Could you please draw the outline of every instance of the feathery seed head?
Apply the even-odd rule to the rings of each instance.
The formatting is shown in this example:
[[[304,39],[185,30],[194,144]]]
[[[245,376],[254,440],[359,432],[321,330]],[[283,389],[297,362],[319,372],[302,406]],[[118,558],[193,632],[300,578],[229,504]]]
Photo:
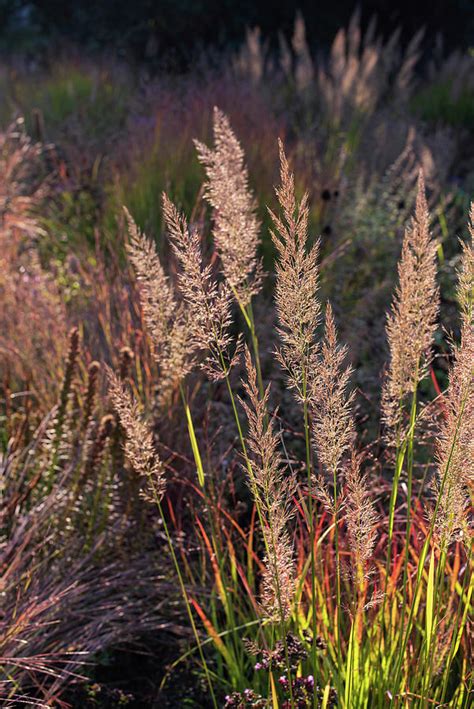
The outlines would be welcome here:
[[[474,236],[474,201],[470,209],[470,223],[468,226],[471,238],[470,243],[463,243],[462,246],[463,251],[460,269],[458,275],[458,286],[457,293],[461,314],[462,325],[467,325],[467,323],[472,323],[474,316],[474,252],[473,248]]]
[[[103,416],[96,430],[88,448],[86,456],[85,469],[85,476],[89,477],[99,470],[104,456],[107,442],[114,431],[115,423],[115,417],[109,414]]]
[[[65,371],[59,398],[59,403],[56,415],[56,428],[59,433],[64,420],[68,402],[70,396],[79,355],[79,331],[77,327],[73,327],[70,331],[69,336],[69,340],[68,351],[66,360]]]
[[[399,283],[393,298],[391,310],[388,316],[386,329],[390,353],[390,359],[383,389],[382,402],[383,419],[388,428],[390,438],[400,434],[402,424],[403,405],[407,396],[414,391],[419,380],[424,379],[431,359],[431,348],[438,310],[439,292],[436,283],[436,255],[437,243],[432,239],[429,229],[429,216],[425,192],[423,175],[420,170],[415,215],[410,228],[406,229],[398,269]]]
[[[134,358],[134,354],[130,347],[125,346],[120,349],[119,356],[119,365],[118,369],[119,373],[119,377],[124,380],[128,377],[130,373],[130,369]]]
[[[269,393],[268,387],[262,400],[259,395],[256,371],[247,348],[245,349],[245,359],[247,378],[243,383],[249,402],[241,401],[248,420],[248,432],[247,443],[250,454],[252,471],[249,477],[249,486],[261,513],[266,552],[262,588],[262,606],[269,617],[275,620],[285,620],[290,615],[295,589],[295,570],[292,545],[287,528],[287,523],[293,515],[292,497],[295,491],[295,481],[292,475],[288,476],[284,474],[280,455],[278,451],[278,438],[274,430],[272,421],[267,425],[266,416]]]
[[[186,306],[186,316],[192,345],[195,350],[208,350],[208,355],[203,367],[212,378],[221,378],[233,363],[233,357],[228,353],[232,340],[229,331],[231,320],[231,291],[225,283],[219,285],[213,276],[210,264],[204,267],[199,234],[189,229],[185,219],[178,211],[173,203],[163,193],[163,210],[173,249],[181,267],[178,277],[178,285]]]
[[[205,168],[207,178],[205,197],[214,210],[214,226],[213,233],[218,252],[221,259],[225,278],[241,306],[245,307],[253,296],[261,290],[261,265],[257,255],[260,225],[256,215],[256,202],[248,184],[248,173],[245,163],[244,152],[231,127],[227,116],[215,107],[213,117],[214,149],[195,141],[199,159]]]
[[[469,536],[468,513],[470,506],[469,488],[474,482],[474,311],[472,305],[474,278],[474,247],[472,241],[464,246],[458,284],[458,295],[461,311],[461,336],[459,345],[455,348],[454,358],[449,377],[449,386],[445,398],[445,414],[438,437],[437,446],[438,467],[435,488],[438,498],[438,511],[435,523],[436,533],[444,546],[457,539],[466,541]],[[474,239],[474,223],[469,229]],[[471,207],[471,220],[474,216],[473,210]]]
[[[107,368],[106,372],[109,384],[109,392],[112,404],[118,416],[122,428],[126,437],[124,449],[128,461],[138,474],[147,480],[147,499],[155,502],[163,497],[165,490],[165,477],[163,465],[155,449],[152,432],[140,416],[138,405],[122,381],[111,369]]]
[[[370,494],[366,475],[361,473],[362,456],[352,449],[351,458],[347,467],[345,478],[347,488],[346,493],[345,516],[348,531],[350,548],[352,552],[352,558],[355,580],[361,585],[365,576],[367,563],[371,558],[375,544],[378,519]]]
[[[282,219],[269,210],[274,226],[272,237],[278,253],[278,261],[276,265],[276,282],[275,297],[280,328],[278,330],[283,344],[276,354],[277,358],[287,374],[289,385],[295,389],[298,398],[303,402],[307,397],[305,381],[311,362],[317,350],[315,333],[320,317],[320,305],[317,298],[318,284],[318,261],[319,241],[309,247],[308,230],[308,206],[306,193],[298,205],[295,195],[294,178],[290,170],[281,141],[279,143],[281,168],[280,172],[281,182],[276,191],[279,204],[283,214]]]
[[[347,392],[352,370],[351,366],[343,367],[347,354],[347,348],[338,346],[336,328],[331,305],[328,302],[325,319],[325,334],[319,357],[312,362],[309,376],[313,437],[319,459],[326,472],[332,475],[339,469],[345,453],[351,448],[355,435],[355,427],[352,409],[354,398],[354,392]]]
[[[88,368],[88,375],[87,388],[84,401],[82,424],[83,431],[85,430],[92,416],[95,404],[97,394],[98,378],[100,367],[99,361],[92,361]]]
[[[128,220],[130,239],[127,250],[139,282],[141,303],[146,325],[154,346],[154,355],[160,369],[160,404],[164,404],[178,384],[194,368],[197,345],[192,335],[189,316],[183,304],[176,301],[172,285],[165,273],[153,243],[142,234],[126,209],[124,208]]]
[[[172,287],[165,273],[153,243],[140,231],[127,209],[123,207],[127,220],[130,240],[127,246],[127,251],[141,288],[141,301],[146,324],[156,350],[159,354],[162,347],[166,345],[168,339],[170,323],[176,309],[176,305]]]

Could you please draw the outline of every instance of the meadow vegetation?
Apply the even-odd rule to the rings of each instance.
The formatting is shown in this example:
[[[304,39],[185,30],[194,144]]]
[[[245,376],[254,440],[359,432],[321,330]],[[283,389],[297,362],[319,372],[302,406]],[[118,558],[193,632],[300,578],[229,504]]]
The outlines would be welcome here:
[[[404,47],[397,33],[382,39],[374,22],[362,33],[358,12],[337,34],[328,55],[313,55],[299,14],[290,43],[281,35],[278,53],[269,48],[258,29],[248,30],[246,43],[234,56],[205,57],[184,75],[160,72],[152,77],[103,57],[92,62],[70,52],[48,63],[27,66],[18,61],[1,67],[0,206],[0,699],[4,707],[182,707],[273,708],[470,707],[472,702],[472,487],[474,467],[474,56],[467,51],[445,56],[441,43],[429,47],[421,31]]]

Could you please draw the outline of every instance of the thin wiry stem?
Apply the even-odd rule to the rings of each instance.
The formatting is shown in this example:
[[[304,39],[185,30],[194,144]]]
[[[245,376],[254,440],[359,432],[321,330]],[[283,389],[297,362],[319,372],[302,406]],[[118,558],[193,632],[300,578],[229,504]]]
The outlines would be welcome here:
[[[406,229],[398,268],[399,282],[394,295],[390,312],[387,319],[387,335],[390,357],[382,394],[382,418],[386,428],[386,438],[389,445],[395,447],[395,470],[389,506],[386,578],[382,617],[385,616],[386,595],[391,562],[395,513],[400,477],[408,451],[408,488],[409,492],[405,539],[405,549],[408,550],[410,529],[413,464],[413,446],[417,416],[417,393],[419,381],[426,375],[431,358],[431,350],[439,304],[439,292],[436,283],[436,242],[432,239],[429,228],[430,218],[427,205],[423,175],[420,170],[418,181],[418,190],[415,212],[410,228]],[[411,403],[408,427],[404,419],[407,401]],[[405,580],[408,572],[408,556],[406,552],[405,557],[404,576]]]

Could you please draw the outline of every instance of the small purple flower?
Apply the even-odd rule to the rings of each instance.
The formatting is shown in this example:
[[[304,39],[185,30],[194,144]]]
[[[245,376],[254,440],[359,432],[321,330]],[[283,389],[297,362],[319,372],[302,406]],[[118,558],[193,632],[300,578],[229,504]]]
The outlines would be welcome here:
[[[262,669],[263,669],[263,667],[262,663],[258,662],[257,662],[254,667],[254,670],[258,671]]]
[[[288,680],[285,676],[281,676],[278,680],[279,683],[283,686],[287,686],[288,684]]]

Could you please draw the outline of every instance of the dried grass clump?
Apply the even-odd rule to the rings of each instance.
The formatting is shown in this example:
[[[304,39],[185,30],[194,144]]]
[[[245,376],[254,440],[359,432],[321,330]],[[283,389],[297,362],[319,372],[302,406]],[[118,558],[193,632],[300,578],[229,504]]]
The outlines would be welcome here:
[[[33,213],[34,208],[38,208],[48,191],[48,186],[42,162],[44,147],[41,143],[34,143],[25,132],[24,120],[20,118],[9,126],[5,131],[0,133],[0,162],[1,166],[0,189],[0,210],[1,218],[0,243],[3,256],[8,248],[18,247],[20,241],[30,242],[44,233]]]
[[[58,287],[52,275],[41,267],[36,247],[38,241],[44,234],[35,215],[49,191],[43,163],[44,146],[34,142],[26,135],[22,119],[18,120],[0,135],[0,211],[1,215],[0,232],[0,360],[5,373],[5,378],[13,389],[29,387],[46,411],[52,404],[56,395],[57,372],[61,370],[63,334],[67,330],[65,306]]]
[[[18,390],[30,389],[43,411],[52,405],[57,392],[58,373],[62,368],[64,333],[68,329],[66,311],[63,300],[53,277],[42,269],[34,252],[30,252],[28,260],[23,257],[7,263],[0,257],[0,359],[2,367],[10,382],[10,388]]]
[[[125,471],[114,467],[113,451],[115,420],[110,414],[101,415],[97,397],[99,370],[98,363],[91,363],[85,388],[78,375],[81,363],[78,332],[75,328],[69,336],[69,348],[62,385],[56,406],[33,432],[24,431],[25,441],[12,441],[0,460],[0,486],[2,497],[0,516],[0,589],[2,597],[2,613],[0,619],[0,662],[4,673],[0,685],[1,706],[15,706],[23,701],[45,707],[59,702],[64,691],[76,682],[85,681],[83,666],[99,653],[109,651],[119,643],[134,639],[156,628],[162,622],[163,578],[152,572],[156,552],[150,550],[143,524],[136,525],[129,505],[136,507]],[[147,462],[146,453],[151,442],[133,418],[136,457]],[[162,480],[161,469],[148,465],[145,471],[150,478]],[[138,556],[128,536],[132,529],[137,530]],[[127,557],[127,569],[118,559]]]
[[[324,115],[336,125],[348,126],[353,119],[372,115],[385,100],[406,101],[412,94],[416,84],[414,71],[420,58],[424,30],[418,31],[403,50],[400,45],[400,28],[396,29],[386,41],[376,34],[376,18],[372,17],[365,32],[362,31],[360,9],[356,9],[351,18],[348,27],[339,29],[334,39],[328,59],[320,54],[313,60],[308,43],[304,19],[300,12],[296,12],[291,47],[280,33],[280,55],[277,64],[270,59],[268,46],[262,39],[257,29],[247,35],[247,41],[235,64],[240,74],[247,74],[254,84],[261,83],[277,78],[279,70],[308,104],[312,98],[323,109]]]
[[[0,620],[0,661],[3,676],[0,682],[0,700],[3,706],[50,706],[60,701],[65,690],[87,680],[87,666],[98,653],[109,651],[123,643],[155,630],[163,621],[160,610],[163,605],[165,583],[162,578],[152,573],[143,560],[135,559],[125,571],[119,563],[110,560],[100,565],[94,563],[93,554],[85,554],[59,567],[44,562],[38,565],[42,544],[49,539],[39,533],[47,529],[46,520],[31,512],[14,532],[8,544],[1,549],[0,558],[4,571],[0,577],[2,593],[2,616]],[[53,496],[45,507],[48,513],[54,513]],[[32,578],[31,568],[36,571]]]
[[[424,34],[423,30],[418,31],[402,53],[399,45],[400,29],[396,30],[384,45],[382,38],[375,37],[376,22],[373,17],[363,37],[360,24],[360,11],[356,10],[351,19],[348,29],[340,29],[336,35],[331,50],[330,59],[326,66],[321,67],[318,73],[318,88],[323,95],[328,114],[345,123],[355,111],[371,114],[385,96],[390,88],[398,101],[406,99],[412,91],[414,82],[414,69],[420,57],[420,45]]]

